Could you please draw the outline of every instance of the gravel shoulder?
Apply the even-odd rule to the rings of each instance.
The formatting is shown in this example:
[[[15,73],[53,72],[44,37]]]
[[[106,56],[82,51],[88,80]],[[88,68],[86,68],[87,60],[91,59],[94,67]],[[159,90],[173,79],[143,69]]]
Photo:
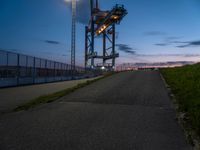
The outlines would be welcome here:
[[[1,88],[0,91],[0,114],[3,113],[9,112],[16,108],[16,107],[28,102],[31,100],[41,96],[51,94],[65,89],[73,87],[81,83],[83,83],[89,80],[93,80],[97,78],[91,78],[92,79],[73,80],[69,81],[59,82],[44,84],[33,85],[17,87],[5,88]],[[98,78],[100,77],[96,77]]]

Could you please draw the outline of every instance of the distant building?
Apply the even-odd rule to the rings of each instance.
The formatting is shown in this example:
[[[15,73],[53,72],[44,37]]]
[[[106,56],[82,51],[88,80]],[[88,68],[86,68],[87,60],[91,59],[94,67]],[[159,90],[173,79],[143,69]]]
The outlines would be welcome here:
[[[181,67],[181,66],[194,64],[197,62],[187,61],[180,61],[176,62],[166,62],[150,63],[126,63],[119,65],[116,67],[116,71],[137,70],[150,70],[148,69],[155,70],[161,68],[177,67]]]

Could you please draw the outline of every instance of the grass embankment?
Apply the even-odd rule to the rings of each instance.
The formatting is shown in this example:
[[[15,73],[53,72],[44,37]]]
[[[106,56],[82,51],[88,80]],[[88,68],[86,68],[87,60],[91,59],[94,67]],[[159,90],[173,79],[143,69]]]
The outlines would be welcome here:
[[[174,95],[179,106],[179,111],[187,113],[186,114],[186,118],[185,116],[186,123],[190,125],[190,128],[194,131],[200,136],[200,64],[196,64],[194,65],[190,65],[182,67],[176,68],[162,69],[161,72],[163,75],[166,81],[170,87]]]
[[[41,104],[50,103],[57,100],[62,97],[66,95],[75,91],[76,90],[86,86],[95,82],[109,76],[113,75],[115,73],[106,73],[106,74],[99,78],[93,80],[89,80],[83,83],[81,83],[73,87],[69,88],[66,89],[58,92],[47,95],[41,96],[37,98],[30,101],[29,102],[17,107],[17,108],[14,109],[14,111],[18,111],[27,110],[31,108],[33,108]]]

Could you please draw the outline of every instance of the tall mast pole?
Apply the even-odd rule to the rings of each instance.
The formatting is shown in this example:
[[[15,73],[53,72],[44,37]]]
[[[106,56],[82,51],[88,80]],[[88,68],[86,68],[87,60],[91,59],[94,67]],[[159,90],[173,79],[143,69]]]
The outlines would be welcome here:
[[[91,50],[91,55],[94,55],[94,33],[95,35],[94,28],[94,0],[90,0],[91,10],[91,48],[90,52]],[[93,69],[94,66],[94,59],[92,56],[91,61],[91,65]]]
[[[75,61],[75,57],[76,43],[76,0],[72,0],[72,29],[71,33],[72,31],[71,36],[71,67],[73,73],[75,70],[75,64],[76,66]]]

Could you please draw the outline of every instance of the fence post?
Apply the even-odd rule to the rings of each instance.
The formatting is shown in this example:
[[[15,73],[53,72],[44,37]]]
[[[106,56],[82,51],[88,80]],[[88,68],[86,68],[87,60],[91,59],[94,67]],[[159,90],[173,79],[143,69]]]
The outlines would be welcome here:
[[[21,55],[17,54],[17,87],[19,85],[20,71],[20,56]]]
[[[7,52],[6,51],[7,56],[6,54],[7,58],[5,59],[7,59],[6,62],[7,68],[8,66],[8,62],[9,60],[8,59],[9,55],[8,57],[9,53]]]
[[[48,79],[47,72],[47,60],[45,60],[45,70],[44,68],[45,72],[45,81],[47,84],[47,77]]]
[[[6,58],[7,56],[6,60],[7,58],[6,63],[6,67],[7,65],[6,70],[6,78],[8,78],[8,59],[9,55],[8,57],[9,53],[7,51],[6,53]]]
[[[54,82],[56,79],[56,62],[54,62]]]
[[[36,72],[36,65],[35,67],[36,63],[36,58],[34,56],[33,63],[33,84],[35,84],[35,80]]]
[[[28,70],[28,56],[26,56],[26,74],[25,78],[29,77],[28,76],[27,72]]]

